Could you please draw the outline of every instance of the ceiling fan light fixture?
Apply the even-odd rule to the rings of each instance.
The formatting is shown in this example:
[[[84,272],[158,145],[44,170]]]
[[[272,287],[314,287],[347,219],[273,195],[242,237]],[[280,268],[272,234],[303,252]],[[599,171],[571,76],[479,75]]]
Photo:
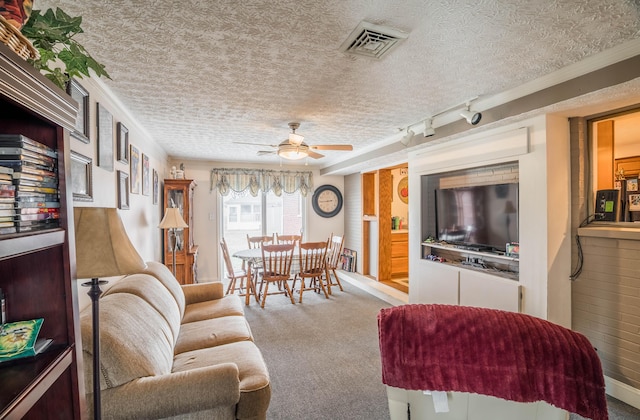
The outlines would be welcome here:
[[[277,154],[281,157],[285,159],[292,160],[299,160],[308,157],[308,146],[305,145],[281,144],[278,149]]]

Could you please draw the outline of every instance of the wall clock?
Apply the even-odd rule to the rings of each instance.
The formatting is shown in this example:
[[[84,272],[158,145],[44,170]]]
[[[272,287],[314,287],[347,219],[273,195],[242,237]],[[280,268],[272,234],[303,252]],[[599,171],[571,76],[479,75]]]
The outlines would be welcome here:
[[[343,204],[343,198],[341,193],[335,186],[329,185],[322,185],[315,190],[312,199],[313,210],[319,215],[326,218],[335,217],[340,211]]]

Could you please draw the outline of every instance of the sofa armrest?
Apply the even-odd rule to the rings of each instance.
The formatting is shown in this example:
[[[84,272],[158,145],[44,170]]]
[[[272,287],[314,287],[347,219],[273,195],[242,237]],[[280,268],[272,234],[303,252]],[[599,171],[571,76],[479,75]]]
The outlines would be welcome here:
[[[240,396],[239,370],[235,363],[223,363],[217,365],[164,375],[139,378],[119,387],[103,390],[101,394],[103,411],[108,412],[110,418],[156,418],[176,416],[182,414],[201,411],[222,406],[232,406],[238,403]],[[88,398],[87,402],[91,404],[92,399]]]
[[[224,288],[222,282],[210,282],[208,283],[203,283],[183,285],[181,286],[184,293],[186,305],[201,302],[224,298]]]

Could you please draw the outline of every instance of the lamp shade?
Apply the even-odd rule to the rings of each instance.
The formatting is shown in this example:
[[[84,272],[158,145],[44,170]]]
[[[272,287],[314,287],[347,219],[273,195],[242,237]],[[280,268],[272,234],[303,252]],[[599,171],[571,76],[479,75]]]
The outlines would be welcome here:
[[[187,228],[188,224],[184,220],[178,208],[170,207],[166,208],[164,216],[158,227],[163,229]]]
[[[76,269],[78,278],[92,278],[116,276],[136,273],[146,268],[146,264],[137,252],[127,235],[121,220],[115,208],[84,207],[74,208],[76,251]]]

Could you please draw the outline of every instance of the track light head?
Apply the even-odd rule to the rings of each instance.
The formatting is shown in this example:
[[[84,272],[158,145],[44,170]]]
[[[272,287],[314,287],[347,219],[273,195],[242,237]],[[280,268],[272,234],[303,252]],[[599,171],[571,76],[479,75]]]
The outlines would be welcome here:
[[[466,109],[461,111],[460,114],[463,118],[465,118],[468,123],[472,125],[476,125],[480,122],[482,115],[480,112],[477,112],[471,111],[469,107]]]
[[[411,129],[407,129],[407,131],[405,135],[401,138],[400,142],[405,146],[407,146],[415,134]]]
[[[427,119],[426,121],[425,119],[425,124],[424,137],[430,137],[434,135],[435,135],[435,130],[433,127],[433,119]]]

